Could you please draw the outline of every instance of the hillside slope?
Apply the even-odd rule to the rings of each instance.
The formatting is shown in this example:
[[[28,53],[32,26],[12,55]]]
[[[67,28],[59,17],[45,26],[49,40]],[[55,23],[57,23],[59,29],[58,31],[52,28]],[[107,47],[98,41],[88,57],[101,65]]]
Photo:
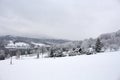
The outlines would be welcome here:
[[[86,56],[86,55],[71,57],[55,58],[57,59],[51,58],[46,58],[36,59],[33,57],[22,57],[22,59],[18,60],[14,59],[13,61],[13,65],[10,65],[9,63],[9,59],[2,61],[0,61],[0,80],[120,80],[120,51],[118,52],[111,52],[104,54],[104,53],[93,55]]]

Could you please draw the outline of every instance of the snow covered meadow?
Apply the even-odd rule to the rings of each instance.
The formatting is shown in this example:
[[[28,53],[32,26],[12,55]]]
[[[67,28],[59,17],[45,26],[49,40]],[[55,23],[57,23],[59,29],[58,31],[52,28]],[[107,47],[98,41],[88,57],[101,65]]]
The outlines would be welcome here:
[[[13,63],[11,66],[9,63],[10,59],[5,59],[7,60],[0,61],[0,80],[120,80],[120,51],[116,51],[118,52],[111,52],[101,53],[93,55],[83,55],[71,57],[53,58],[41,58],[37,59],[34,57],[21,57],[23,58],[16,60],[18,59],[13,59]]]

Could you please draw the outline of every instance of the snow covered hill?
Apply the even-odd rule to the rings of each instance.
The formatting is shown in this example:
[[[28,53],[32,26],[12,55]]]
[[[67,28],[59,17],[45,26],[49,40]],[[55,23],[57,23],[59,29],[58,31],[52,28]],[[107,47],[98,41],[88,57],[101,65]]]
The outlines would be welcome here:
[[[110,52],[93,55],[84,55],[72,57],[55,58],[44,58],[36,59],[34,55],[34,57],[22,57],[22,59],[18,60],[14,59],[13,61],[13,65],[10,65],[9,62],[10,61],[9,59],[2,61],[0,61],[0,80],[120,80],[120,51],[118,52]]]
[[[49,38],[45,38],[41,37],[35,38],[24,37],[18,36],[6,35],[4,36],[0,36],[0,44],[1,42],[0,46],[2,44],[3,45],[7,44],[9,41],[20,42],[30,43],[33,42],[37,43],[41,43],[49,45],[56,44],[60,44],[65,43],[70,41],[68,40],[59,39]]]

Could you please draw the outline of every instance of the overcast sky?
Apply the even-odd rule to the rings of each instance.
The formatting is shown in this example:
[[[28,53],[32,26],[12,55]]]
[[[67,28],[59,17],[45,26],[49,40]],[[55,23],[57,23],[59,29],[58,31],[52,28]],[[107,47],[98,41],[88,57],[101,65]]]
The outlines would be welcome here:
[[[56,38],[68,39],[73,40],[79,40],[87,38],[92,37],[94,38],[98,36],[102,33],[112,32],[116,31],[120,29],[120,0],[0,0],[0,35],[10,34],[11,35],[19,35],[35,37],[40,36],[48,36]]]

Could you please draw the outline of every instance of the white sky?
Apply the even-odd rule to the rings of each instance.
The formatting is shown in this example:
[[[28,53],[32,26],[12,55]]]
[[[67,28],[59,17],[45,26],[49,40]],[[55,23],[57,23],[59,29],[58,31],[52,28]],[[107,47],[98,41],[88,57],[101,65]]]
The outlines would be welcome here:
[[[120,29],[120,0],[0,0],[0,35],[10,34],[11,35],[19,35],[35,37],[43,36],[50,36],[56,38],[68,39],[73,40],[79,40],[91,37],[96,37],[103,33],[112,32],[116,31]]]

